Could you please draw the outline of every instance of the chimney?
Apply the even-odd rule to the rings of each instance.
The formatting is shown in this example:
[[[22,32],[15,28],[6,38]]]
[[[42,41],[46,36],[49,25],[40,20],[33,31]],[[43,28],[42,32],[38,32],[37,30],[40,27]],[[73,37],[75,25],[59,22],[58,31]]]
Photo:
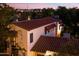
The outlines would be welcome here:
[[[62,27],[60,23],[58,21],[57,24],[57,37],[60,37],[61,35]]]
[[[32,20],[31,19],[30,15],[29,17],[28,15],[28,21]]]
[[[16,22],[18,22],[18,19],[16,19]]]

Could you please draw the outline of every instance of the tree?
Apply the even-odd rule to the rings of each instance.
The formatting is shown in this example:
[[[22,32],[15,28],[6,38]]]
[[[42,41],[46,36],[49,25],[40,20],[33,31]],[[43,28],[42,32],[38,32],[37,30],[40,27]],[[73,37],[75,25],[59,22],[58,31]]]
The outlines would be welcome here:
[[[46,8],[48,9],[44,8],[43,7],[42,12],[43,17],[45,17],[54,15],[54,9],[52,8]]]
[[[57,15],[59,15],[59,19],[62,20],[62,21],[64,25],[64,32],[68,32],[75,37],[76,35],[78,38],[79,35],[79,31],[78,33],[79,27],[79,26],[76,25],[79,23],[78,17],[79,18],[78,14],[79,16],[79,12],[78,9],[76,7],[67,9],[68,8],[59,6],[57,10],[55,10],[54,14]]]
[[[11,17],[14,16],[15,12],[15,10],[11,7],[10,7],[6,4],[1,3],[0,6],[0,42],[3,42],[1,43],[0,44],[0,52],[4,52],[4,51],[7,47],[9,42],[7,40],[8,38],[12,39],[11,38],[15,37],[17,32],[13,30],[10,30],[12,29],[8,26],[11,24]],[[6,42],[6,43],[5,44],[5,42]]]

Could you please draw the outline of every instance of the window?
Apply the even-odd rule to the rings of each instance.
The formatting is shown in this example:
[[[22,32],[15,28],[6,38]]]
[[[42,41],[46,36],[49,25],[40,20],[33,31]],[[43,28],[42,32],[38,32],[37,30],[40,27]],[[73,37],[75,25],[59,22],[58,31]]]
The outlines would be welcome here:
[[[45,26],[45,34],[47,34],[47,28]]]
[[[45,27],[45,34],[47,34],[51,31],[47,29],[47,27]]]
[[[33,41],[33,33],[30,33],[30,43],[34,42]]]

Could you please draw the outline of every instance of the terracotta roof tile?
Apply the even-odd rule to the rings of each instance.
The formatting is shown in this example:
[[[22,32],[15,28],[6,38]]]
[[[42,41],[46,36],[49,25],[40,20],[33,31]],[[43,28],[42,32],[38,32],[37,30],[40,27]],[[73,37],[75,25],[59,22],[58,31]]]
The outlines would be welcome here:
[[[27,21],[20,21],[12,23],[14,24],[25,29],[30,30],[37,28],[50,23],[54,22],[52,19],[52,17],[45,17],[47,18],[38,19]]]
[[[60,51],[61,46],[67,42],[69,40],[64,38],[62,39],[63,38],[50,37],[45,36],[41,36],[38,40],[34,46],[31,50],[33,51],[42,52],[46,52],[47,50],[52,51]]]
[[[48,31],[49,30],[53,28],[56,27],[56,24],[52,24],[46,27]]]

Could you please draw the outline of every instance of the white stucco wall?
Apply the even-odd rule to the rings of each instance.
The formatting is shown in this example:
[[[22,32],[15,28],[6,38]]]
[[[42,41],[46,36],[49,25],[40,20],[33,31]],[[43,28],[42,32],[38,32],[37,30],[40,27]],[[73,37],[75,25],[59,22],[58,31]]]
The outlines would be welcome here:
[[[34,45],[37,41],[41,35],[45,35],[45,27],[49,25],[54,24],[52,23],[45,25],[41,27],[37,28],[27,32],[28,34],[27,33],[28,38],[27,42],[28,40],[28,50],[30,50]],[[30,33],[33,33],[33,42],[31,44],[30,41]],[[51,31],[52,31],[52,30],[51,29]]]
[[[55,27],[51,29],[50,29],[49,33],[48,33],[44,36],[48,36],[53,37],[51,36],[55,37],[56,35],[56,27]]]

